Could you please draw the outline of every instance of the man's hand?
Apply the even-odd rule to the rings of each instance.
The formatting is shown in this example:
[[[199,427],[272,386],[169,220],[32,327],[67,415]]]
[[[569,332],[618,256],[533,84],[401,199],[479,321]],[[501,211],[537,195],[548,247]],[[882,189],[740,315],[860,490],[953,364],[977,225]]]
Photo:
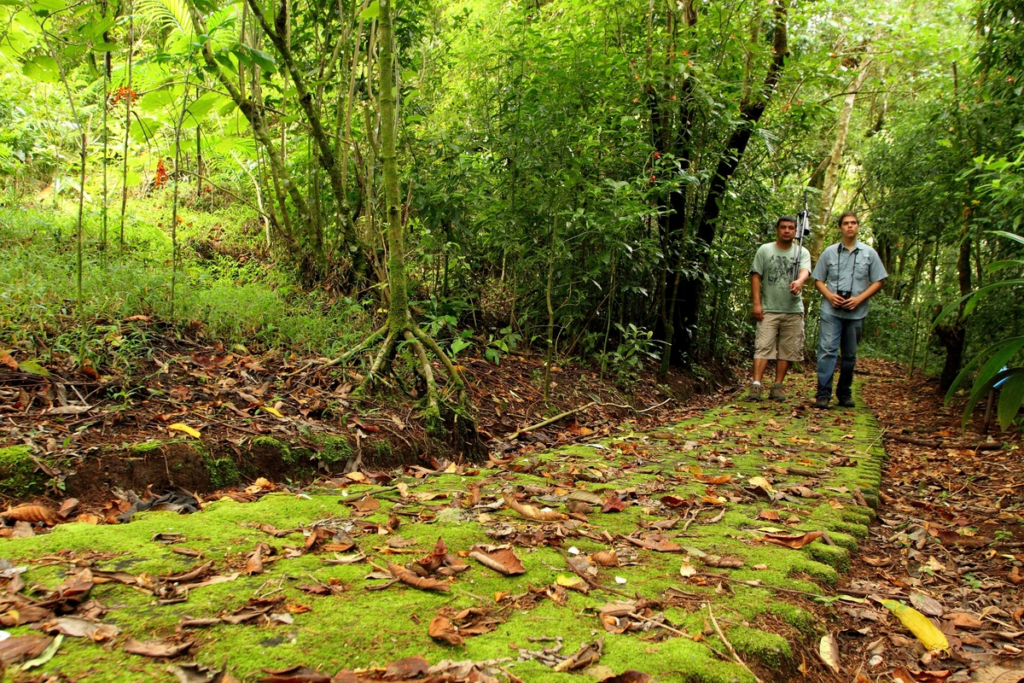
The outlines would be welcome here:
[[[845,308],[847,300],[843,298],[836,293],[829,291],[825,291],[824,295],[832,306],[835,308]]]
[[[841,308],[848,310],[853,310],[859,306],[863,301],[862,296],[855,296],[848,299],[842,300]]]
[[[758,302],[753,304],[753,309],[752,313],[755,320],[759,322],[763,321],[764,315],[763,309],[761,304],[762,303]]]
[[[806,278],[794,280],[790,283],[789,290],[793,295],[799,295],[806,280]]]

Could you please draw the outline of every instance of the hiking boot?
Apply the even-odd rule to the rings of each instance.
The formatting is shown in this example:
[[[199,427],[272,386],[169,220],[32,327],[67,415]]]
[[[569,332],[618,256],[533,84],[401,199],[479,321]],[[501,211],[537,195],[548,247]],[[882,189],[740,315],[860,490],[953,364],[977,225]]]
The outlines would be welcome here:
[[[830,399],[827,397],[817,397],[813,405],[813,408],[818,409],[828,409]]]
[[[855,404],[852,397],[844,397],[838,399],[838,405],[845,408],[854,408]]]
[[[752,384],[748,392],[747,399],[751,401],[762,401],[762,386],[759,384]]]
[[[770,399],[777,401],[783,401],[787,398],[784,390],[782,384],[776,383],[771,386],[770,392]]]

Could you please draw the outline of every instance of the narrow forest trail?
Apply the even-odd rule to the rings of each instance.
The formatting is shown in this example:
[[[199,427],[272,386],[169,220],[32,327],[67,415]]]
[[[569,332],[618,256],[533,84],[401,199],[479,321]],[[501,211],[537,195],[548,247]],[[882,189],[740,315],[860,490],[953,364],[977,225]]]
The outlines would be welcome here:
[[[628,429],[600,439],[474,467],[454,465],[436,471],[414,466],[392,476],[356,472],[322,487],[285,491],[268,483],[209,503],[198,513],[144,512],[125,525],[59,524],[49,534],[0,540],[7,580],[0,623],[35,655],[47,644],[37,632],[67,633],[51,660],[14,678],[30,681],[37,671],[62,674],[68,680],[224,680],[181,665],[194,660],[242,680],[328,680],[342,669],[370,669],[340,680],[402,680],[422,674],[423,658],[451,680],[570,681],[584,670],[599,681],[633,669],[661,681],[828,680],[831,675],[816,654],[820,636],[846,628],[842,613],[812,596],[834,594],[873,518],[883,454],[875,421],[867,409],[810,411],[810,376],[796,377],[799,393],[792,404],[733,402],[719,404],[663,429],[642,434]],[[446,668],[445,660],[477,662],[477,667]],[[301,665],[320,673],[285,671]],[[649,680],[638,674],[611,680]]]

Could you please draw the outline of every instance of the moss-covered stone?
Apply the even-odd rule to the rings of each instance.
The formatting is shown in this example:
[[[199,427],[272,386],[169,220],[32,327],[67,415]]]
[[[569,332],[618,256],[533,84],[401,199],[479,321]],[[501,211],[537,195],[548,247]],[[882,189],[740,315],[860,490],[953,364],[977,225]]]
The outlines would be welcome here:
[[[32,458],[31,451],[28,446],[13,446],[0,449],[0,493],[18,499],[40,494],[44,492],[47,480],[46,475],[40,471]]]
[[[25,578],[32,585],[55,586],[66,578],[66,565],[38,566],[31,561],[63,551],[101,554],[93,566],[155,576],[187,570],[197,562],[150,540],[156,532],[177,531],[185,536],[177,545],[196,550],[222,574],[236,573],[255,543],[268,543],[280,559],[266,564],[266,573],[192,590],[186,603],[156,606],[152,597],[115,583],[97,585],[91,595],[112,608],[105,618],[136,639],[173,635],[182,616],[209,617],[239,608],[260,589],[279,591],[289,604],[309,606],[288,625],[217,625],[197,633],[196,659],[246,680],[260,678],[260,669],[304,665],[332,669],[379,666],[404,656],[421,655],[430,660],[515,658],[513,646],[540,649],[530,638],[561,636],[567,653],[602,636],[606,644],[601,663],[616,671],[639,668],[665,681],[732,683],[753,681],[751,674],[735,663],[718,659],[706,645],[726,649],[713,634],[703,643],[675,636],[659,642],[648,633],[605,633],[597,614],[612,595],[598,589],[586,595],[571,592],[564,607],[549,600],[501,612],[502,622],[493,632],[469,638],[461,649],[430,640],[425,629],[439,608],[495,607],[494,594],[525,595],[567,573],[565,554],[571,544],[584,555],[616,546],[631,563],[599,572],[596,581],[630,595],[661,601],[667,622],[689,635],[703,633],[707,623],[706,601],[741,656],[779,682],[796,677],[792,639],[818,636],[816,615],[791,601],[785,588],[825,596],[847,568],[873,514],[850,494],[856,486],[878,485],[880,457],[871,420],[860,411],[834,412],[826,420],[811,412],[793,417],[790,407],[768,403],[757,406],[723,406],[657,432],[673,438],[653,438],[625,429],[593,445],[575,445],[516,458],[512,474],[484,468],[474,475],[453,473],[396,479],[414,492],[444,494],[426,501],[368,484],[296,494],[272,494],[246,505],[224,499],[189,517],[159,512],[139,513],[131,524],[120,526],[59,525],[48,535],[5,541],[5,557],[31,566]],[[397,583],[384,591],[366,591],[368,565],[327,565],[331,555],[287,553],[304,543],[301,533],[277,539],[256,529],[254,522],[294,529],[328,517],[347,518],[353,511],[346,503],[371,494],[381,507],[360,520],[373,524],[371,533],[352,532],[357,548],[379,565],[395,558],[376,529],[394,515],[403,522],[398,533],[424,555],[440,536],[456,554],[491,541],[496,524],[532,535],[541,527],[504,508],[487,511],[487,517],[451,505],[451,494],[479,484],[487,501],[512,485],[596,491],[626,490],[640,502],[614,514],[591,513],[586,529],[591,536],[565,537],[560,547],[516,545],[527,573],[507,578],[477,564],[455,578],[448,594],[426,593]],[[354,454],[347,439],[321,436],[317,455],[267,436],[251,440],[245,453],[195,451],[218,484],[307,468],[316,460],[338,467]],[[166,680],[164,665],[75,639],[41,670],[75,679],[115,683],[127,669],[138,679]],[[733,578],[684,580],[678,572],[684,555],[640,550],[620,538],[676,513],[659,502],[666,494],[690,500],[695,517],[665,534],[686,549],[699,572]],[[780,490],[800,484],[814,488],[820,498],[755,499],[737,488],[754,476],[768,476]],[[826,529],[836,546],[817,541],[797,550],[764,541],[767,525],[794,533]],[[510,671],[526,681],[579,682],[580,674],[558,673],[534,661],[509,662]],[[339,587],[339,595],[316,598],[298,590],[311,579]],[[743,559],[740,569],[719,568],[699,558],[710,554]],[[830,466],[837,445],[856,454],[854,466]],[[696,466],[708,475],[731,474],[735,481],[717,487],[699,480]],[[766,522],[762,510],[778,511],[781,521]],[[676,603],[670,589],[682,590],[691,597]],[[30,631],[17,626],[14,636]]]

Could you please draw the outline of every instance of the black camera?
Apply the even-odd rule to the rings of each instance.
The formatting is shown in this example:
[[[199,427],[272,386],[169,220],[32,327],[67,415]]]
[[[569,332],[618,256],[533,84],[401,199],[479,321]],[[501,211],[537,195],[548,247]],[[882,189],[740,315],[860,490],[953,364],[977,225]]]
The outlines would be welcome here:
[[[851,290],[840,290],[835,293],[839,296],[844,299],[850,299],[852,294]]]

